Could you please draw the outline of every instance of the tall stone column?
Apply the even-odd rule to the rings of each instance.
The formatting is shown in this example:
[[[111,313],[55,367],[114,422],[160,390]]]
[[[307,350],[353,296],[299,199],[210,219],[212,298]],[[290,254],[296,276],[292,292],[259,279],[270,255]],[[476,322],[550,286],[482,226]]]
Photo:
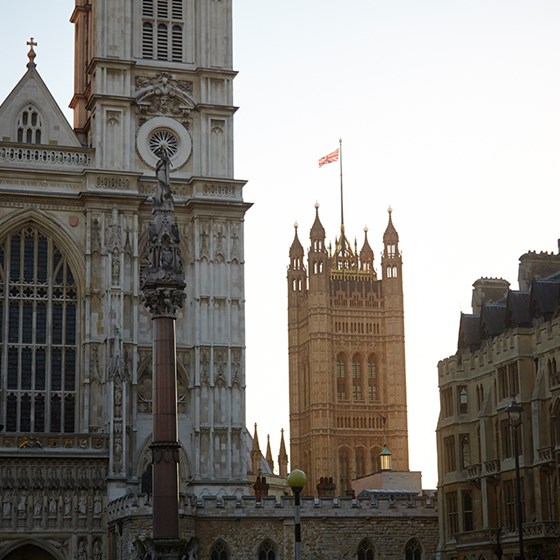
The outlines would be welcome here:
[[[152,201],[152,219],[148,229],[148,260],[141,277],[141,286],[144,304],[152,314],[153,327],[153,438],[151,447],[153,462],[153,541],[156,558],[175,557],[174,551],[179,547],[179,490],[178,483],[179,449],[177,424],[176,339],[175,329],[176,313],[182,307],[185,294],[184,274],[179,245],[179,232],[174,215],[174,204],[169,177],[170,164],[166,153],[162,151],[155,171],[158,183],[157,192]]]

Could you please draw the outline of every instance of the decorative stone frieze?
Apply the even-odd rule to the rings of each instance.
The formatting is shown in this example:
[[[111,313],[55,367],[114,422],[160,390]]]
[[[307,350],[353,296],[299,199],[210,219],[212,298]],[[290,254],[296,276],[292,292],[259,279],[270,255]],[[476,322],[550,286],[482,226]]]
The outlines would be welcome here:
[[[135,81],[136,89],[136,99],[141,123],[145,122],[150,116],[168,116],[179,117],[187,126],[190,112],[195,106],[193,98],[193,81],[174,79],[170,73],[162,72],[154,76],[137,76]]]

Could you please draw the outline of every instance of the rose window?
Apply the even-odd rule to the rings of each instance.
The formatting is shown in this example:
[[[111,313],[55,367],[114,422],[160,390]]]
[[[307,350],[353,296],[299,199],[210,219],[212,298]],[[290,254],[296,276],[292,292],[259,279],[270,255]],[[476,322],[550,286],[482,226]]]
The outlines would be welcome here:
[[[149,139],[149,147],[152,153],[158,158],[161,151],[165,152],[169,158],[173,157],[178,151],[179,143],[178,139],[170,130],[164,129],[158,129],[152,133]]]
[[[173,169],[178,170],[188,161],[192,153],[192,139],[189,132],[184,125],[169,117],[155,117],[143,123],[140,127],[137,134],[136,143],[138,152],[143,161],[154,170],[163,151],[171,161]]]

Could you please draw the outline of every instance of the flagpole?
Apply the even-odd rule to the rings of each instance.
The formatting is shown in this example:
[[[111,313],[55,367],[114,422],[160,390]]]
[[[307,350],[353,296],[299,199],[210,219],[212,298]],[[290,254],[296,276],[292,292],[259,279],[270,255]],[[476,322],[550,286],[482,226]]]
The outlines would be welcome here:
[[[341,225],[342,231],[344,228],[344,223],[343,200],[343,183],[342,160],[342,140],[340,137],[339,142],[339,158],[340,180],[340,198],[341,204],[340,202],[341,210]]]

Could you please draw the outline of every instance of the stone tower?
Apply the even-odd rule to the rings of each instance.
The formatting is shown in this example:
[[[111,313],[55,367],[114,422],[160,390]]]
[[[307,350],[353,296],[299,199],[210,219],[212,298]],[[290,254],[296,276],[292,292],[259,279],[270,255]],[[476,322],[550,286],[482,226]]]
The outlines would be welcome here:
[[[388,224],[383,237],[384,248],[381,260],[381,279],[374,268],[374,253],[369,243],[367,230],[360,250],[351,246],[342,227],[333,249],[325,246],[325,231],[316,205],[315,220],[310,231],[310,244],[306,262],[297,229],[289,252],[288,283],[288,313],[291,455],[292,466],[302,468],[309,477],[307,492],[312,493],[322,477],[333,477],[339,496],[350,490],[350,480],[379,471],[379,454],[386,443],[392,454],[394,470],[408,471],[408,457],[402,265],[398,234],[393,224],[390,209]]]
[[[186,299],[176,321],[179,487],[182,495],[248,494],[245,428],[244,242],[243,217],[249,206],[242,199],[243,182],[233,179],[233,134],[231,0],[78,0],[71,18],[76,32],[74,111],[74,127],[70,126],[40,75],[40,47],[31,39],[26,72],[0,107],[0,422],[0,487],[5,505],[0,540],[14,544],[25,526],[39,541],[48,530],[53,551],[62,546],[71,558],[100,551],[113,558],[114,529],[107,538],[107,525],[119,519],[118,501],[134,494],[151,495],[152,385],[152,319],[141,301],[140,278],[144,269],[152,200],[156,192],[155,168],[161,148],[169,155],[178,239],[185,269]]]
[[[110,203],[112,231],[121,231],[121,239],[114,236],[105,256],[86,246],[86,267],[92,271],[108,266],[122,271],[98,303],[107,311],[101,333],[97,317],[86,316],[86,350],[98,338],[121,332],[121,344],[129,357],[130,383],[137,406],[131,409],[140,428],[132,429],[133,417],[121,437],[135,440],[124,443],[131,457],[138,457],[150,438],[144,415],[150,411],[151,361],[149,326],[145,311],[138,307],[138,277],[143,265],[141,257],[146,240],[147,208],[139,203],[152,193],[154,169],[160,147],[169,154],[185,270],[187,297],[184,310],[177,318],[177,340],[180,410],[184,415],[178,428],[184,448],[183,473],[199,491],[221,491],[244,480],[248,468],[242,456],[242,432],[244,428],[244,326],[243,217],[248,207],[242,200],[242,182],[233,180],[233,84],[231,22],[231,0],[77,0],[72,20],[76,27],[75,90],[71,105],[74,110],[74,130],[80,141],[92,149],[93,169],[84,175],[86,191],[96,190],[85,210],[89,229],[102,226],[108,219],[98,215],[100,205]],[[126,471],[112,468],[110,474],[116,482],[127,477]],[[93,289],[96,278],[87,279]]]

